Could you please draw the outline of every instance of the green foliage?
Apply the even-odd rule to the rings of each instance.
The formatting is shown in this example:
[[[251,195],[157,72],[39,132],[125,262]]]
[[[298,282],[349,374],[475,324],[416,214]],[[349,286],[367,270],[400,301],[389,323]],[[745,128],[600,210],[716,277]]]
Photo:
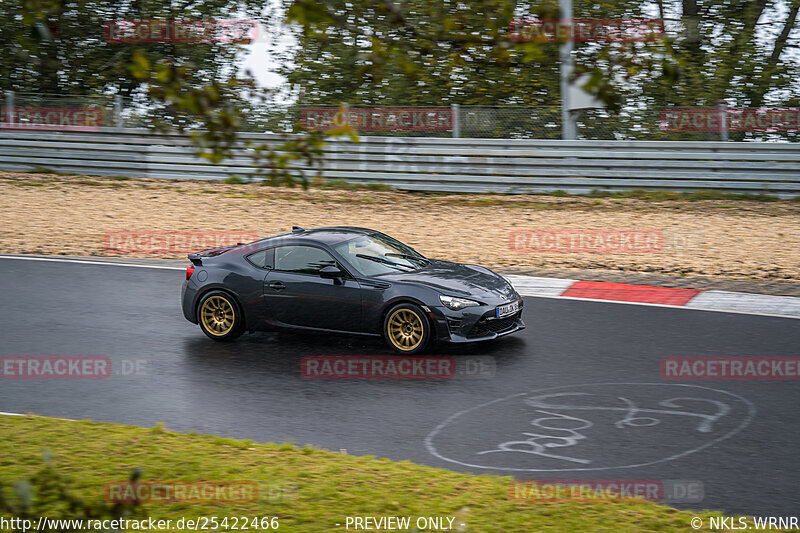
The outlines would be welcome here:
[[[129,66],[145,67],[141,61],[144,50],[152,58],[170,58],[177,64],[190,65],[192,83],[198,86],[211,81],[221,81],[229,76],[230,67],[241,47],[228,43],[156,43],[144,44],[107,42],[103,32],[103,22],[111,20],[127,20],[239,18],[243,15],[259,18],[264,5],[257,0],[237,0],[233,2],[218,0],[199,0],[181,7],[178,3],[149,0],[122,3],[114,0],[4,0],[0,5],[0,89],[47,94],[102,94],[117,93],[129,96],[142,91],[140,79],[129,75]]]
[[[268,98],[249,77],[239,78],[233,63],[242,48],[234,43],[108,43],[103,34],[103,22],[110,20],[230,19],[246,17],[268,23],[262,0],[200,0],[181,6],[174,3],[147,0],[121,4],[111,0],[12,0],[0,3],[0,90],[60,94],[118,94],[137,97],[139,104],[148,108],[147,125],[162,130],[188,131],[201,157],[215,163],[233,155],[234,149],[240,146],[238,134],[243,130],[256,101]],[[322,134],[295,137],[277,146],[246,144],[252,149],[260,176],[267,176],[272,182],[307,185],[306,173],[295,170],[298,162],[313,167],[324,143]],[[344,130],[327,134],[348,134]]]
[[[626,138],[677,140],[720,140],[719,132],[699,133],[661,131],[659,116],[661,110],[672,107],[715,107],[723,100],[730,107],[796,107],[800,101],[800,86],[795,82],[800,76],[800,64],[791,51],[793,43],[789,35],[797,30],[797,18],[800,2],[791,0],[784,4],[755,0],[666,0],[649,4],[663,18],[680,20],[668,25],[667,38],[660,43],[653,55],[643,54],[632,63],[635,68],[623,74],[627,85],[620,93],[627,105],[622,115],[607,117],[587,112],[582,130],[591,138],[607,138],[597,134],[596,124],[601,121],[606,129],[626,132]],[[577,47],[577,61],[585,71],[596,61],[606,61],[611,59],[591,45]],[[729,132],[729,139],[733,141],[766,137],[760,132]],[[781,138],[800,141],[797,133],[782,133]]]
[[[118,503],[112,504],[101,501],[91,501],[72,492],[70,488],[71,480],[54,466],[52,455],[45,451],[43,467],[27,479],[8,484],[0,480],[0,515],[5,515],[24,520],[30,520],[35,526],[40,516],[47,516],[49,520],[39,532],[58,533],[62,531],[72,531],[67,526],[56,527],[52,521],[63,519],[107,519],[130,518],[141,516],[140,507],[132,503]],[[141,476],[141,471],[137,469],[130,474],[130,482],[137,481]],[[11,532],[25,530],[18,527]]]
[[[533,15],[543,20],[559,18],[558,1],[549,0],[533,3],[504,0],[468,0],[456,3],[421,0],[399,4],[382,0],[359,0],[353,3],[342,0],[286,0],[288,19],[298,24],[298,46],[282,71],[292,87],[301,92],[303,105],[344,101],[352,105],[446,105],[450,103],[469,105],[554,105],[559,103],[559,47],[558,43],[513,42],[507,34],[512,20]],[[640,74],[667,77],[661,68],[668,51],[661,42],[633,42],[627,43],[576,45],[583,50],[575,75],[588,71],[591,75],[585,88],[615,109],[619,106],[630,78]],[[614,18],[646,17],[643,3],[623,0],[610,4],[579,0],[574,3],[575,17]],[[325,15],[312,14],[322,9]]]
[[[557,0],[541,0],[535,3],[500,0],[466,0],[456,3],[421,0],[399,3],[384,0],[285,0],[288,20],[296,23],[298,44],[280,70],[301,98],[297,107],[343,101],[351,105],[446,105],[454,102],[467,105],[553,105],[559,102],[558,44],[552,43],[514,43],[507,38],[508,23],[514,18],[535,15],[541,20],[559,18]],[[584,88],[606,103],[609,111],[587,112],[581,118],[581,131],[589,138],[614,138],[615,132],[630,138],[701,140],[719,139],[719,133],[666,132],[660,129],[660,111],[668,107],[715,106],[724,98],[730,107],[793,106],[800,104],[800,64],[791,53],[800,4],[797,0],[781,5],[761,0],[664,0],[641,2],[620,0],[610,3],[574,0],[575,18],[667,18],[666,39],[649,42],[603,43],[575,43],[576,76],[589,73]],[[548,131],[540,121],[515,116],[522,131]],[[499,114],[491,119],[502,124],[502,131],[517,131]],[[758,137],[758,133],[730,133],[731,140]],[[797,132],[782,137],[797,140]],[[557,113],[550,122],[560,123]]]
[[[455,103],[478,105],[505,104],[529,105],[558,103],[557,46],[529,44],[512,46],[506,35],[517,4],[508,0],[471,0],[460,4],[427,0],[397,4],[375,0],[348,2],[344,0],[287,0],[287,19],[300,25],[296,33],[299,44],[280,72],[286,76],[291,86],[302,91],[301,104],[345,102],[351,105],[378,105],[437,106]]]

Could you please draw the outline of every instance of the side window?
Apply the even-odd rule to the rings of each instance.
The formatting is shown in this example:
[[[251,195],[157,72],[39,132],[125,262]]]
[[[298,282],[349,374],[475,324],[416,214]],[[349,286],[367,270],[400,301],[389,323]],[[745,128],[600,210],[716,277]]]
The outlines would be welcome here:
[[[326,266],[336,266],[336,262],[330,254],[323,250],[315,247],[299,245],[300,246],[284,246],[275,248],[275,269],[280,271],[304,274],[318,274],[319,270]]]
[[[254,265],[260,268],[272,268],[274,253],[274,247],[269,249],[263,250],[254,253],[247,256],[247,260]]]

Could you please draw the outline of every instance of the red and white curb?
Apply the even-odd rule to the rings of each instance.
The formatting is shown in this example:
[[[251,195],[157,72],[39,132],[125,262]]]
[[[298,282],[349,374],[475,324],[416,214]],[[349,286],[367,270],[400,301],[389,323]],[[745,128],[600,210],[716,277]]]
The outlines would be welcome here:
[[[620,283],[547,278],[516,275],[506,275],[521,296],[558,298],[660,306],[688,308],[701,310],[763,315],[790,318],[800,318],[800,297],[778,296],[711,290],[682,289]]]

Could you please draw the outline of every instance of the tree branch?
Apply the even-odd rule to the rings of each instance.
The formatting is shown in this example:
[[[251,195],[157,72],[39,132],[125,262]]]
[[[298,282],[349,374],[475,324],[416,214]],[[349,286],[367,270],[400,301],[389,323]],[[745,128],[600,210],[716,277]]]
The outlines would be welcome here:
[[[755,90],[751,96],[750,101],[750,105],[754,107],[760,107],[763,103],[766,92],[769,90],[769,82],[771,77],[777,72],[780,58],[786,48],[789,36],[794,28],[800,9],[800,0],[795,0],[792,5],[785,23],[776,41],[771,54],[754,87]]]

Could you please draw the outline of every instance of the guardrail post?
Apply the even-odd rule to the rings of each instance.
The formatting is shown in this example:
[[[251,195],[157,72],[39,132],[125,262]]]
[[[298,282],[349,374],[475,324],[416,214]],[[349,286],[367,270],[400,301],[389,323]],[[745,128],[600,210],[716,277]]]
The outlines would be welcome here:
[[[123,97],[119,94],[114,95],[114,124],[116,128],[121,129],[123,128],[123,121],[122,117],[123,105]]]
[[[727,101],[721,100],[718,104],[720,122],[721,126],[720,131],[720,137],[722,141],[729,141],[728,121],[727,110]]]
[[[572,112],[572,105],[570,101],[570,80],[573,70],[573,62],[572,53],[574,45],[571,38],[567,38],[559,47],[560,69],[561,109],[562,133],[562,140],[575,140],[577,137],[577,127],[575,116]],[[558,0],[560,16],[561,22],[568,21],[572,22],[573,14],[573,9],[572,0]]]
[[[6,115],[5,120],[9,126],[14,124],[15,106],[15,96],[14,91],[10,90],[5,91],[6,109]]]
[[[460,104],[451,104],[452,128],[452,138],[460,138]]]

